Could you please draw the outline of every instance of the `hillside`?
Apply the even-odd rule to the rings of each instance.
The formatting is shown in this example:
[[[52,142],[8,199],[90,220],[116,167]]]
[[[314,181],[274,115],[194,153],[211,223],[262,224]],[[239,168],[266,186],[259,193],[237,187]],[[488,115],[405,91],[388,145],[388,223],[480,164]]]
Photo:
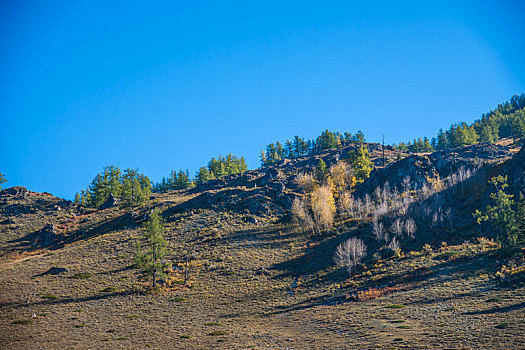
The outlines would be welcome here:
[[[365,144],[376,167],[366,181],[354,188],[355,201],[370,198],[376,209],[358,217],[343,215],[321,234],[303,233],[289,215],[294,199],[305,196],[295,179],[299,173],[314,173],[321,158],[329,168],[359,146],[355,144],[296,159],[286,159],[269,166],[213,180],[191,189],[153,194],[147,202],[131,209],[114,206],[101,210],[85,208],[46,193],[34,193],[20,186],[0,191],[0,344],[7,349],[50,348],[204,348],[279,348],[302,349],[395,348],[425,349],[448,348],[504,349],[521,347],[525,340],[525,263],[522,251],[506,256],[491,239],[481,237],[471,212],[489,203],[488,179],[500,174],[507,175],[510,193],[517,195],[525,189],[525,148],[506,138],[493,145],[481,144],[428,153],[398,155],[393,147],[386,147],[384,167],[381,144]],[[166,235],[172,252],[166,259],[175,265],[159,290],[150,291],[147,279],[132,267],[135,245],[142,235],[142,225],[154,208],[159,208],[166,222]],[[392,254],[372,234],[371,221],[381,207],[381,192],[388,196],[388,209],[380,217],[387,228],[398,217],[415,219],[418,227],[416,238],[403,241],[399,252]],[[368,257],[353,277],[333,264],[336,247],[350,237],[360,237],[368,246]],[[182,284],[186,260],[190,267],[188,284]],[[59,273],[46,273],[53,267],[68,269]]]

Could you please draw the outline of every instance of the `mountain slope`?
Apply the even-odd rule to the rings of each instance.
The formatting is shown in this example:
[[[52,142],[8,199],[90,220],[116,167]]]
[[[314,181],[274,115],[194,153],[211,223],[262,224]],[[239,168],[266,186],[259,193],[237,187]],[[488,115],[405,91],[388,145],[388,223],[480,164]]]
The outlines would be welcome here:
[[[369,181],[362,184],[355,195],[366,195],[388,180],[392,189],[407,175],[424,185],[429,173],[447,177],[450,163],[454,165],[452,173],[470,164],[480,169],[462,185],[458,183],[409,204],[408,214],[420,207],[460,200],[452,209],[457,227],[435,231],[422,220],[415,240],[405,242],[402,256],[375,256],[372,251],[383,252],[381,244],[374,240],[369,224],[371,216],[365,219],[345,218],[323,235],[307,235],[286,220],[289,202],[302,193],[293,180],[298,172],[313,170],[321,157],[329,166],[345,154],[333,151],[215,180],[193,189],[153,195],[150,201],[131,210],[117,207],[100,210],[85,209],[47,194],[37,194],[21,188],[0,191],[0,231],[2,255],[0,264],[0,344],[7,349],[46,348],[279,348],[339,349],[363,347],[374,348],[518,348],[525,342],[523,321],[525,289],[522,258],[502,256],[495,244],[487,240],[471,240],[475,233],[470,210],[483,204],[488,188],[481,186],[492,175],[505,172],[515,192],[522,189],[524,150],[508,161],[513,151],[507,146],[480,146],[454,150],[447,154],[413,155],[395,163],[393,150],[389,155],[391,165],[373,172]],[[141,238],[141,225],[153,208],[159,208],[166,221],[166,235],[172,251],[166,259],[174,264],[173,271],[160,290],[153,293],[146,288],[148,281],[132,267],[135,242]],[[352,278],[333,265],[332,256],[338,244],[353,236],[362,237],[370,249],[366,264]],[[181,285],[186,255],[190,262],[190,279],[188,285]],[[49,234],[51,224],[55,238],[48,246],[42,247],[42,234]],[[57,275],[43,274],[54,266],[70,270]],[[374,158],[381,162],[381,149],[372,145]],[[424,243],[430,243],[432,249],[420,250]],[[396,217],[389,214],[384,217],[385,223]],[[488,150],[497,149],[494,159]],[[440,168],[440,158],[448,162]]]

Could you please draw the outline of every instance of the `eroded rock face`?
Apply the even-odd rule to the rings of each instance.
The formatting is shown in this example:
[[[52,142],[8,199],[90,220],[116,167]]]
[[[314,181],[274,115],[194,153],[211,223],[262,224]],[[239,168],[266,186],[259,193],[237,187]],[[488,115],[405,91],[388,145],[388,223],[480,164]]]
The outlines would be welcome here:
[[[508,147],[499,145],[483,144],[469,146],[435,152],[427,155],[412,155],[396,162],[390,164],[383,168],[377,168],[372,171],[369,178],[364,183],[360,185],[357,191],[358,195],[362,195],[373,192],[375,188],[382,187],[388,182],[391,189],[395,187],[402,193],[403,187],[402,182],[405,177],[410,177],[411,183],[415,188],[420,188],[425,185],[430,185],[429,180],[438,177],[444,179],[461,169],[473,171],[483,164],[494,161],[509,159],[513,156]]]

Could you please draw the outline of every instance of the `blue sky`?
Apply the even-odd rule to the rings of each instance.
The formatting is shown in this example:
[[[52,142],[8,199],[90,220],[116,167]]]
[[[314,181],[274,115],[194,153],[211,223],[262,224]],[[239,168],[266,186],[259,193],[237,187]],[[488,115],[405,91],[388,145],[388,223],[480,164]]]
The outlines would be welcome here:
[[[156,182],[173,169],[188,168],[192,174],[212,157],[232,153],[245,156],[250,168],[259,167],[259,152],[269,143],[298,135],[312,139],[325,129],[354,132],[361,128],[369,141],[379,141],[383,133],[388,144],[436,134],[438,129],[459,121],[471,122],[515,94],[525,93],[525,3],[521,1],[442,1],[342,2],[273,1],[203,2],[13,1],[0,3],[0,111],[2,130],[0,141],[0,170],[9,180],[7,186],[19,185],[71,199],[76,191],[85,188],[103,166],[113,164],[123,168],[138,168]]]

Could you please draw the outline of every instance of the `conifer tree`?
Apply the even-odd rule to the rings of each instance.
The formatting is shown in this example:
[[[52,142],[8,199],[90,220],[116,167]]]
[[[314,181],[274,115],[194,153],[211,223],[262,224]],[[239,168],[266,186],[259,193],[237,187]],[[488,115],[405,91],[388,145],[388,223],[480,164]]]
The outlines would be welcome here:
[[[318,163],[316,170],[316,177],[319,183],[321,183],[323,182],[326,175],[327,175],[328,171],[326,164],[322,158],[321,158]]]
[[[486,210],[482,212],[476,210],[473,215],[477,219],[478,225],[482,222],[488,221],[492,227],[496,230],[498,239],[503,247],[511,247],[523,243],[523,236],[520,236],[520,229],[518,224],[516,211],[513,209],[514,205],[513,195],[509,195],[504,191],[507,186],[507,176],[502,176],[500,175],[491,179],[490,183],[495,187],[496,191],[489,195],[494,205],[487,205]],[[518,208],[518,212],[524,209]]]
[[[136,266],[152,277],[152,287],[156,287],[157,279],[165,277],[164,270],[170,266],[161,260],[168,254],[168,246],[164,236],[164,222],[157,209],[151,215],[150,219],[144,224],[144,236],[146,249],[144,252],[139,242],[137,245],[135,259]]]
[[[200,167],[195,176],[195,181],[197,185],[203,184],[204,183],[215,178],[213,173],[209,171],[207,167]]]
[[[4,174],[0,173],[0,189],[2,188],[2,184],[6,183],[8,180],[6,179]]]
[[[369,177],[370,173],[373,169],[373,164],[371,160],[369,155],[368,148],[361,146],[355,151],[350,153],[348,159],[350,164],[354,169],[356,177],[358,181],[364,181]]]

